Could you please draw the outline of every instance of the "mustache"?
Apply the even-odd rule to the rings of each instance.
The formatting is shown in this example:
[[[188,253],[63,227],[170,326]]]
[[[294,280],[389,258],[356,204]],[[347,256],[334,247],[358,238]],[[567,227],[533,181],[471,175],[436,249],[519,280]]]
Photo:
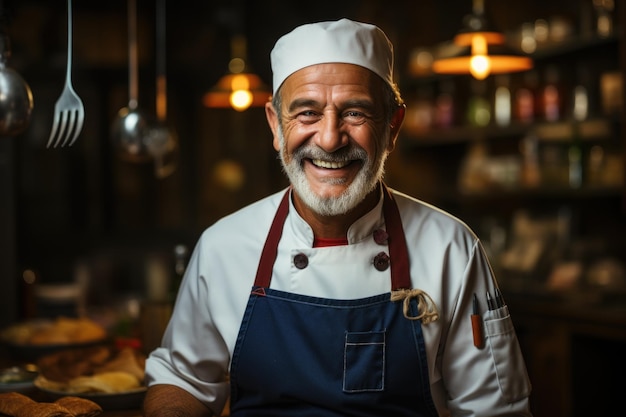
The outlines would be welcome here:
[[[334,152],[329,153],[318,147],[313,145],[308,145],[295,149],[291,158],[300,162],[305,159],[317,159],[332,162],[341,162],[355,160],[362,160],[364,161],[368,159],[367,153],[364,149],[354,145],[342,148]]]

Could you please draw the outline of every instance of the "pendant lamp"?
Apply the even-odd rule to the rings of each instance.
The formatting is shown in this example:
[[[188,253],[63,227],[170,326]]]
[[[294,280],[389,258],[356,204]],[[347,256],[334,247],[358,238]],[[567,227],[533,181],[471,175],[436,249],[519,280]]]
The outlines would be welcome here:
[[[534,66],[530,58],[515,51],[505,44],[505,35],[489,28],[484,15],[484,0],[474,0],[472,13],[464,17],[464,28],[454,37],[453,42],[457,48],[454,54],[435,59],[432,66],[433,72],[441,74],[470,74],[475,78],[481,80],[492,74],[498,74],[516,72],[528,70]]]
[[[235,35],[231,41],[231,51],[232,57],[229,63],[229,73],[223,76],[214,87],[203,96],[203,103],[206,107],[213,108],[232,108],[238,111],[244,111],[250,107],[263,107],[270,97],[271,93],[269,89],[262,81],[259,76],[249,71],[245,62],[247,43],[245,37],[241,35]]]

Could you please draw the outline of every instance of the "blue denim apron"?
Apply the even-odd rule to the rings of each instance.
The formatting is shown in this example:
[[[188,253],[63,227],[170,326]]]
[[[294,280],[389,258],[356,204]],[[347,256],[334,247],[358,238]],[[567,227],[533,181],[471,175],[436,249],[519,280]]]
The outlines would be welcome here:
[[[390,293],[354,300],[325,299],[270,289],[271,275],[283,226],[289,209],[288,190],[279,207],[267,239],[236,343],[231,364],[231,416],[239,417],[372,416],[384,417],[415,416],[423,417],[437,415],[430,393],[425,346],[420,320],[408,320],[403,313],[403,303],[390,301]],[[410,282],[406,244],[397,205],[385,187],[384,212],[390,256],[392,289],[409,289]],[[417,315],[419,303],[415,299],[407,301],[410,315]]]

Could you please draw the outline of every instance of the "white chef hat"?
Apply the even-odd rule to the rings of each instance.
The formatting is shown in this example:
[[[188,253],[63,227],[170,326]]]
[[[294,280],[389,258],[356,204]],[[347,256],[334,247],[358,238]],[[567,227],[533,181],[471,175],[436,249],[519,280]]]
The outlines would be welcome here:
[[[393,86],[393,46],[383,31],[374,25],[353,21],[345,18],[340,20],[306,24],[298,27],[280,38],[276,43],[270,55],[273,78],[273,95],[288,77],[298,70],[312,65],[326,63],[347,63],[362,66],[374,72],[389,84]]]

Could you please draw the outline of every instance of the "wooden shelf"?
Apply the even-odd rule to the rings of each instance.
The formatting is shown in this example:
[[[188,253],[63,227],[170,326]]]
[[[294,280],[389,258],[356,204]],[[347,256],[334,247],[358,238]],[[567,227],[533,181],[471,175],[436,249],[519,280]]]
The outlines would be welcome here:
[[[539,123],[530,125],[514,124],[507,126],[490,125],[483,127],[468,126],[445,128],[435,128],[417,133],[403,130],[401,137],[412,146],[445,146],[453,144],[460,144],[477,140],[514,139],[518,139],[527,135],[535,135],[540,142],[571,142],[577,127],[581,140],[588,141],[610,140],[618,138],[618,128],[615,122],[608,118],[596,118],[577,123],[570,121],[564,121],[549,123]]]
[[[591,50],[607,46],[608,47],[616,47],[618,43],[618,37],[614,35],[613,36],[603,37],[589,35],[587,36],[582,35],[572,37],[565,41],[545,44],[540,46],[534,53],[530,54],[530,57],[536,60],[550,59],[563,56],[570,54],[577,54],[584,53]]]
[[[510,198],[557,199],[563,198],[572,199],[587,199],[620,197],[622,192],[621,186],[584,186],[577,188],[573,188],[554,186],[542,186],[534,188],[493,188],[487,189],[481,192],[463,192],[459,191],[459,196],[465,200],[480,199],[512,199]]]

